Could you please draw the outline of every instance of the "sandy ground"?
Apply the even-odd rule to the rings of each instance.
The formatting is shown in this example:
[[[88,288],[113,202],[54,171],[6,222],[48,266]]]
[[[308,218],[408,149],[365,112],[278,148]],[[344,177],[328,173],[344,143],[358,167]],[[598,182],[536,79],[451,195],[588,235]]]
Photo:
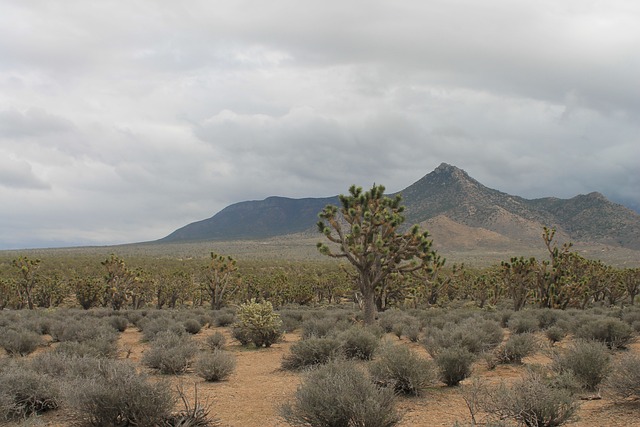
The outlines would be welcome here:
[[[162,376],[140,367],[155,378],[169,379],[172,387],[182,387],[192,403],[197,388],[199,402],[209,404],[211,412],[227,427],[271,427],[287,425],[278,415],[278,407],[291,399],[302,379],[302,374],[280,370],[280,365],[291,344],[299,339],[299,334],[286,334],[283,341],[267,349],[246,349],[234,342],[226,328],[202,329],[194,338],[202,343],[210,335],[217,331],[224,333],[228,339],[227,350],[232,351],[237,359],[237,368],[227,381],[208,383],[191,372],[177,376]],[[398,397],[398,408],[403,417],[400,426],[443,426],[452,427],[456,421],[469,426],[470,416],[458,387],[433,386],[420,397]],[[609,426],[614,427],[640,426],[640,403],[615,404],[604,396],[597,400],[583,400],[578,411],[578,420],[567,425],[577,427]],[[495,370],[488,370],[485,363],[481,361],[474,366],[473,377],[478,377],[490,382],[511,381],[522,376],[525,370],[525,366],[499,365]],[[139,362],[147,346],[141,339],[143,335],[131,326],[120,337],[120,357]],[[59,427],[71,425],[62,410],[57,410],[24,423],[9,424]],[[544,364],[549,362],[543,351],[532,357],[525,360],[525,364]],[[402,340],[403,344],[411,346],[414,350],[428,358],[427,352],[419,345]],[[640,352],[640,344],[634,344],[632,351]],[[387,339],[399,341],[390,335]]]

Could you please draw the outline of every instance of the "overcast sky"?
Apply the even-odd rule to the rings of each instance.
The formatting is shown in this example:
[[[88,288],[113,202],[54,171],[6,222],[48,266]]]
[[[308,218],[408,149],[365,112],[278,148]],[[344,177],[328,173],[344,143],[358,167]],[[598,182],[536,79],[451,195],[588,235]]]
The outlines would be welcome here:
[[[350,184],[384,183],[389,191],[402,190],[444,162],[460,167],[488,187],[529,198],[552,196],[566,198],[595,191],[631,208],[640,209],[640,1],[526,0],[199,1],[151,0],[106,1],[0,0],[0,249],[93,244],[100,245],[155,240],[188,223],[210,217],[229,204],[271,196],[326,197],[346,192]]]

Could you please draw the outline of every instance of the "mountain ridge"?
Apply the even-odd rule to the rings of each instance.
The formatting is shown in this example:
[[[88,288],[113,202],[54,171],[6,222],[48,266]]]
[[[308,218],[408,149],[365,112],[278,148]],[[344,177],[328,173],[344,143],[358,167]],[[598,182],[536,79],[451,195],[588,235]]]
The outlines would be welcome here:
[[[406,224],[423,224],[430,231],[439,221],[452,231],[448,243],[446,234],[438,233],[443,245],[468,247],[475,240],[482,247],[491,248],[493,244],[506,245],[510,242],[521,245],[539,244],[543,225],[556,228],[558,239],[598,243],[640,250],[640,215],[628,208],[610,201],[602,194],[594,192],[565,199],[550,197],[527,199],[487,187],[456,166],[442,163],[436,169],[402,190],[388,195],[402,194],[405,207]],[[259,239],[314,231],[318,213],[328,204],[339,205],[338,196],[296,199],[272,195],[264,200],[239,202],[228,206],[210,218],[188,224],[156,242],[160,243],[254,239]],[[468,235],[469,241],[465,241],[464,234]]]

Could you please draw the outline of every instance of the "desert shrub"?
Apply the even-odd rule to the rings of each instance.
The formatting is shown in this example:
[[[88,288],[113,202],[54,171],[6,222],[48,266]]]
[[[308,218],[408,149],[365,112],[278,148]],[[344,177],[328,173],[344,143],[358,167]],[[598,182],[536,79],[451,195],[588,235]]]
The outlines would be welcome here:
[[[338,339],[329,337],[322,337],[320,338],[312,337],[294,343],[290,348],[289,354],[285,355],[282,361],[282,367],[285,369],[293,370],[325,363],[336,358],[342,354],[341,342]]]
[[[442,349],[456,347],[464,347],[470,352],[477,355],[496,347],[502,340],[503,336],[503,332],[498,323],[494,321],[473,318],[467,319],[459,324],[451,324],[447,325],[442,329],[431,329],[425,334],[424,345],[429,352],[433,357]]]
[[[563,328],[557,325],[555,325],[548,328],[545,332],[546,337],[552,345],[556,343],[561,341],[567,335],[567,331]]]
[[[437,378],[437,370],[435,365],[432,361],[421,358],[405,346],[384,345],[382,346],[375,359],[369,366],[369,371],[376,384],[382,384],[392,388],[398,393],[413,395],[418,396],[425,389],[434,383]]]
[[[226,344],[226,337],[221,332],[217,331],[210,335],[205,339],[205,343],[210,349],[214,350],[219,349],[223,349]]]
[[[466,347],[449,347],[441,350],[434,356],[434,360],[438,368],[440,380],[444,382],[448,386],[455,386],[471,374],[471,366],[474,361],[475,357]]]
[[[194,369],[197,375],[209,382],[220,381],[226,379],[234,370],[236,366],[236,361],[235,357],[232,353],[222,350],[214,350],[213,352],[204,354],[197,358],[194,365]]]
[[[242,328],[238,326],[233,326],[231,330],[232,337],[238,341],[242,346],[247,346],[252,343],[251,342],[251,337],[248,330],[244,328]]]
[[[58,407],[60,402],[59,391],[57,386],[53,379],[48,376],[37,373],[23,365],[11,364],[0,371],[0,419],[7,420],[14,420],[23,419],[33,414],[38,414]]]
[[[396,425],[400,419],[394,408],[394,394],[392,389],[379,388],[351,362],[331,362],[315,369],[310,372],[299,387],[292,402],[283,406],[280,413],[287,423],[294,426],[330,427],[345,426],[390,427]]]
[[[65,396],[70,410],[81,423],[93,426],[151,426],[162,425],[163,420],[169,417],[174,400],[167,384],[160,382],[150,382],[145,375],[138,373],[133,365],[119,361],[103,361],[89,379],[70,381],[65,389]]]
[[[539,328],[539,321],[536,316],[535,312],[529,311],[520,311],[513,314],[510,318],[508,322],[508,328],[515,334],[531,333],[536,332]]]
[[[223,308],[212,312],[214,317],[214,324],[218,327],[224,327],[232,325],[236,319],[236,315],[234,310],[230,308]]]
[[[10,356],[24,356],[30,354],[43,344],[42,337],[38,333],[24,329],[4,328],[6,329],[0,330],[0,344]]]
[[[538,346],[534,335],[530,333],[524,333],[520,334],[514,334],[502,345],[497,348],[494,353],[499,363],[510,364],[521,364],[524,357],[530,356],[536,351]]]
[[[199,333],[202,327],[201,323],[197,320],[195,319],[188,319],[183,322],[183,326],[186,331],[190,334],[195,334]]]
[[[120,332],[124,332],[128,326],[129,321],[126,317],[122,316],[111,316],[108,321],[109,324],[116,330]]]
[[[552,387],[540,373],[530,372],[522,379],[517,381],[511,386],[507,386],[503,383],[495,389],[489,390],[482,404],[484,410],[499,419],[513,419],[521,425],[529,427],[553,427],[560,426],[572,420],[577,409],[577,405],[570,391],[565,389]]]
[[[300,327],[304,319],[304,310],[284,309],[279,311],[280,315],[283,325],[283,330],[288,332],[292,332]]]
[[[420,325],[417,321],[413,321],[406,325],[405,324],[404,333],[405,335],[407,339],[408,339],[412,342],[418,342],[420,338],[421,328],[420,329]]]
[[[57,354],[65,354],[70,356],[83,357],[95,357],[112,358],[117,355],[117,342],[106,338],[98,338],[100,337],[81,342],[71,341],[60,342],[53,352]]]
[[[142,362],[147,366],[151,368],[157,369],[164,374],[178,374],[186,371],[197,351],[197,346],[188,335],[179,335],[169,331],[158,333],[155,338],[151,343],[150,347],[143,355]]]
[[[631,326],[619,319],[610,317],[598,317],[591,320],[584,324],[576,330],[575,335],[579,338],[603,342],[609,349],[621,349],[626,348],[629,344],[633,342],[635,338],[633,330]]]
[[[508,327],[508,324],[510,319],[513,315],[515,313],[513,310],[509,309],[503,309],[498,313],[500,326],[504,328]]]
[[[562,319],[565,315],[563,311],[555,309],[548,308],[544,308],[533,311],[538,321],[538,326],[540,330],[545,330],[555,325],[557,321]]]
[[[137,325],[142,331],[144,341],[153,341],[155,337],[159,333],[168,331],[180,336],[186,332],[184,326],[180,323],[174,320],[163,317],[155,318],[146,317]]]
[[[269,347],[280,339],[282,332],[281,328],[282,324],[278,314],[274,312],[272,304],[267,301],[260,303],[253,300],[239,306],[237,316],[237,321],[234,325],[234,329],[239,330],[241,334],[245,337],[257,347]]]
[[[340,331],[346,330],[349,326],[349,325],[345,320],[339,321],[332,317],[319,318],[311,318],[303,321],[301,325],[302,333],[302,338],[305,339],[311,337],[325,337]]]
[[[354,326],[341,333],[338,337],[339,341],[340,341],[343,353],[347,358],[351,359],[370,360],[380,343],[379,337],[369,330],[365,328]]]
[[[610,365],[610,355],[605,345],[598,342],[592,342],[579,340],[573,343],[562,353],[556,354],[553,361],[553,368],[557,373],[567,372],[573,375],[585,390],[594,390],[608,374]]]
[[[108,320],[103,318],[99,319],[91,317],[85,316],[81,319],[75,319],[71,318],[63,320],[59,320],[54,322],[51,327],[51,335],[54,341],[63,342],[73,341],[78,342],[83,342],[95,339],[103,339],[115,342],[118,338],[117,332],[108,324]]]
[[[617,399],[626,399],[634,397],[636,398],[640,397],[640,356],[633,354],[625,354],[613,363],[612,369],[605,383],[607,390]]]

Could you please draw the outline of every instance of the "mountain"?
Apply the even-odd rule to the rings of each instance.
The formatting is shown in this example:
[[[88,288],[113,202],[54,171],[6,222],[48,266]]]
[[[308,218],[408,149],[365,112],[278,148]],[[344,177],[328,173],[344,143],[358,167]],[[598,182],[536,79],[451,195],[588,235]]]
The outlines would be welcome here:
[[[535,244],[540,245],[543,226],[556,227],[558,239],[602,244],[640,250],[640,215],[624,206],[613,203],[598,193],[577,196],[570,199],[544,198],[531,200],[490,189],[471,177],[462,169],[443,163],[433,171],[402,191],[407,224],[421,224],[433,233],[435,241],[449,247],[486,247]],[[218,240],[260,239],[298,233],[314,232],[318,214],[326,204],[339,204],[337,197],[294,199],[279,197],[270,197],[261,201],[247,201],[231,205],[210,218],[184,226],[157,242],[176,242]]]

